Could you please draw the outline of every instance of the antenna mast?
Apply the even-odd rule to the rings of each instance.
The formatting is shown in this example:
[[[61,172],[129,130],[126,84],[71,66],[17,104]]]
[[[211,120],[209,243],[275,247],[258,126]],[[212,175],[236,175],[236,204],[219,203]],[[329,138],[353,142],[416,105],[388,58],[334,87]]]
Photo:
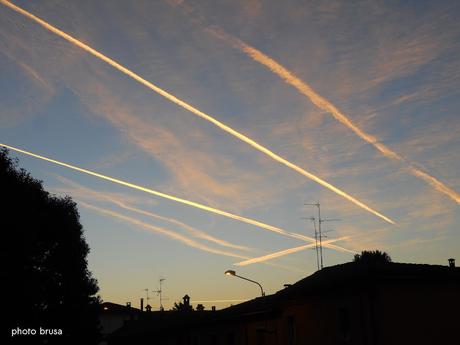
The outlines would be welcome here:
[[[315,245],[316,256],[317,266],[317,270],[321,269],[320,268],[319,250],[318,241],[318,233],[316,225],[316,218],[314,217],[303,218],[305,219],[310,220],[313,222],[314,227]]]
[[[315,219],[314,217],[308,218],[313,221],[315,226],[315,237],[317,256],[317,263],[318,261],[318,238],[319,240],[319,249],[320,263],[318,269],[322,269],[323,267],[323,261],[322,242],[322,238],[327,236],[323,236],[322,229],[322,223],[328,221],[337,221],[340,219],[322,219],[321,216],[321,206],[319,202],[315,203],[307,203],[303,205],[316,206],[318,209],[318,229],[317,231]]]
[[[159,289],[152,292],[156,292],[159,297],[160,307],[160,311],[163,311],[164,309],[163,305],[162,304],[162,282],[166,280],[165,278],[160,278],[159,281]]]
[[[146,291],[146,296],[147,306],[149,303],[149,298],[150,300],[149,295],[149,289],[147,288],[143,290]]]

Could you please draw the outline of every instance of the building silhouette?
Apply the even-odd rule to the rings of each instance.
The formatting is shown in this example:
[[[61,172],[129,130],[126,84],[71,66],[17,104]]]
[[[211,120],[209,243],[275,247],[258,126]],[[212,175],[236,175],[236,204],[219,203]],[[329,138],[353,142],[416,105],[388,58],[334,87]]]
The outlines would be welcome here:
[[[130,321],[138,320],[141,314],[141,310],[132,307],[128,302],[126,306],[109,302],[104,302],[100,305],[99,320],[101,331],[102,340],[101,345],[107,343],[106,340],[107,336],[125,325]]]
[[[449,266],[393,263],[359,263],[354,262],[325,268],[271,295],[260,297],[219,311],[171,311],[143,313],[141,319],[129,321],[107,339],[111,345],[125,344],[238,345],[293,345],[297,344],[380,345],[421,344],[460,344],[458,325],[460,306],[460,271],[452,261]]]

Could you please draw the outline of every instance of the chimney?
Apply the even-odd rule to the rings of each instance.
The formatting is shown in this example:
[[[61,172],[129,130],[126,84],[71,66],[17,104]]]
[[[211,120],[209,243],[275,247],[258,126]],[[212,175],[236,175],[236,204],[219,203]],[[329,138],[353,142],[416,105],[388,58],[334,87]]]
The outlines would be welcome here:
[[[448,259],[449,265],[449,267],[454,268],[455,268],[455,260],[454,258],[450,258]]]
[[[142,297],[140,300],[140,310],[143,311],[144,311],[144,300]]]
[[[190,305],[190,297],[187,295],[186,294],[183,298],[183,303],[185,307],[189,307]]]
[[[212,311],[216,311],[216,306],[212,306]]]

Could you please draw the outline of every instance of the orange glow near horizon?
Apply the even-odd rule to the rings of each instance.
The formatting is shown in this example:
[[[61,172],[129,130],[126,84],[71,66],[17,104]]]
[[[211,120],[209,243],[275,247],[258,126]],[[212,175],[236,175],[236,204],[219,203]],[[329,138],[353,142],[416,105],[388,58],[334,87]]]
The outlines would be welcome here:
[[[194,303],[220,303],[237,302],[242,302],[249,301],[246,299],[228,299],[226,300],[192,300],[189,302]]]
[[[393,220],[375,210],[347,193],[315,175],[282,157],[250,138],[221,122],[215,118],[201,111],[143,78],[114,60],[59,29],[53,26],[40,18],[25,10],[5,0],[0,0],[2,4],[37,23],[49,31],[61,37],[69,42],[101,60],[155,92],[181,107],[189,111],[199,117],[211,123],[226,132],[249,145],[255,149],[276,161],[330,190],[346,199],[361,208],[391,224],[396,224]]]

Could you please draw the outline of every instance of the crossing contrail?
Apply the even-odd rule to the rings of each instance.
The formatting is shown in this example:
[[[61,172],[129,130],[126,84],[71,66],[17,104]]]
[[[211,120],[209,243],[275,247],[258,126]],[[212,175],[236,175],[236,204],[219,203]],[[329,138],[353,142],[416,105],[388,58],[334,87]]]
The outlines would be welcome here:
[[[365,210],[369,212],[391,224],[396,224],[393,220],[378,212],[352,196],[324,180],[282,157],[269,149],[220,121],[185,102],[143,78],[114,60],[59,29],[40,18],[6,0],[0,0],[2,4],[32,20],[51,32],[61,37],[69,42],[110,65],[143,85],[181,107],[189,111],[199,117],[211,123],[219,128],[249,145],[276,161],[282,164],[325,187]]]
[[[310,86],[274,59],[254,47],[231,35],[217,28],[211,27],[206,27],[206,31],[210,33],[214,36],[224,41],[245,54],[255,61],[261,64],[294,88],[301,94],[305,96],[316,106],[332,115],[338,121],[347,127],[359,137],[371,145],[387,158],[398,161],[404,164],[411,174],[421,179],[440,192],[446,195],[456,202],[460,204],[460,194],[426,172],[422,170],[402,156],[378,140],[376,137],[369,134],[359,127],[328,100],[320,95]]]
[[[119,200],[100,192],[96,192],[88,188],[82,186],[61,176],[57,177],[64,182],[75,186],[84,193],[85,196],[90,195],[96,199],[109,201],[120,207],[133,212],[169,222],[180,226],[186,229],[194,236],[229,248],[241,250],[250,250],[250,248],[233,244],[223,240],[214,237],[200,230],[194,228],[173,218],[165,217],[130,206]],[[222,255],[238,257],[246,260],[234,265],[243,266],[255,263],[265,263],[267,260],[293,253],[303,249],[312,248],[315,244],[307,245],[285,251],[281,254],[276,253],[265,256],[261,258],[252,258],[245,256],[236,256],[231,253],[224,251]],[[79,200],[79,204],[85,207],[93,210],[101,214],[110,215],[116,214],[115,217],[158,233],[157,227],[151,225],[120,214],[116,212],[101,208],[84,202]],[[168,229],[160,228],[169,232],[168,236],[177,239],[177,236],[182,236],[180,241],[202,250],[214,253],[219,253],[218,251],[207,246],[203,249],[201,244],[187,238]],[[350,237],[343,237],[336,239],[332,239],[322,244],[329,244],[331,248],[337,248],[337,251],[357,253],[349,250],[345,250],[340,247],[330,244]],[[287,269],[292,271],[292,268],[277,264],[269,264],[276,267]],[[54,189],[61,192],[68,192],[70,190]],[[83,198],[79,194],[77,200]]]
[[[253,258],[240,262],[233,264],[236,266],[244,266],[256,263],[260,263],[283,256],[301,251],[307,249],[315,247],[315,243],[305,245],[280,251],[262,256],[261,257]],[[337,247],[331,244],[333,242],[343,240],[349,237],[342,237],[335,239],[327,240],[322,243],[324,245],[328,245],[331,247]],[[357,252],[349,250],[346,251],[350,253],[356,254]]]
[[[315,242],[314,238],[291,232],[285,230],[259,221],[234,214],[188,200],[177,197],[157,191],[131,183],[101,174],[85,169],[49,158],[36,154],[8,145],[0,143],[0,146],[7,148],[11,150],[49,162],[58,165],[105,180],[134,189],[153,195],[180,203],[196,208],[212,213],[253,225],[260,228],[286,236],[309,242]],[[329,247],[333,250],[332,245],[326,244],[325,246]],[[346,249],[341,247],[341,250],[349,251]]]
[[[122,214],[117,212],[79,201],[79,205],[104,215],[116,218],[144,229],[150,232],[158,233],[171,239],[182,243],[188,246],[210,253],[242,259],[249,259],[249,257],[231,252],[213,248],[210,247],[195,241],[183,235],[168,229],[150,224]],[[294,272],[304,272],[301,270],[295,269],[295,268],[273,263],[263,263],[273,267],[285,269]]]

